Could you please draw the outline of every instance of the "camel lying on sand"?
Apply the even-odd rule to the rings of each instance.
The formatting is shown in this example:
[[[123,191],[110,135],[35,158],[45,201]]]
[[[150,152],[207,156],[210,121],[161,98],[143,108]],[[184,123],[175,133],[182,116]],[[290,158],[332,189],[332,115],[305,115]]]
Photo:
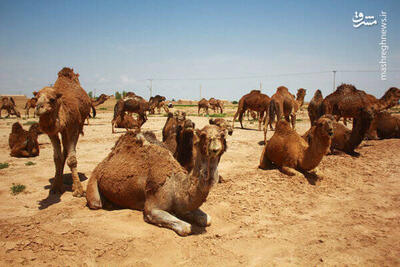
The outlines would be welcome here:
[[[35,123],[30,126],[29,131],[24,130],[19,122],[15,122],[12,126],[12,130],[9,136],[9,146],[11,151],[10,155],[13,157],[35,157],[39,155],[39,149],[38,136],[42,133],[39,128],[39,124]]]
[[[165,103],[166,97],[159,95],[157,95],[153,97],[150,97],[149,102],[150,110],[150,114],[155,114],[155,111],[156,107],[159,115],[162,107],[168,115],[169,111],[169,110],[166,104]]]
[[[315,93],[308,106],[308,113],[311,125],[312,126],[313,126],[315,121],[320,117],[321,117],[322,111],[322,103],[324,98],[323,97],[321,90],[317,89]]]
[[[359,115],[353,119],[353,124],[352,131],[342,124],[336,121],[333,116],[328,114],[322,117],[328,117],[333,120],[333,124],[334,134],[332,138],[330,150],[332,152],[336,150],[342,151],[352,156],[359,156],[359,153],[354,151],[362,142],[368,130],[373,119],[373,113],[364,108],[359,112]],[[303,135],[304,140],[305,139],[310,145],[313,137],[310,130]]]
[[[140,117],[137,119],[133,118],[132,114],[128,114],[124,112],[120,115],[118,115],[116,119],[112,121],[112,133],[115,133],[114,128],[125,128],[127,131],[132,130],[135,132],[139,132],[143,123],[143,121],[141,121]]]
[[[270,98],[266,94],[262,94],[260,90],[252,90],[251,92],[245,95],[240,99],[238,104],[238,108],[234,116],[232,123],[232,128],[234,128],[234,122],[239,115],[239,121],[241,125],[241,128],[243,128],[242,119],[243,121],[243,116],[246,110],[250,110],[255,111],[260,114],[259,117],[259,122],[258,129],[261,130],[261,124],[264,118],[264,113],[267,118],[269,113]]]
[[[221,118],[217,118],[213,119],[210,119],[209,122],[210,125],[215,125],[219,127],[223,130],[230,135],[234,134],[233,133],[233,130],[231,126],[225,119]]]
[[[72,173],[73,184],[72,188],[74,197],[80,197],[84,195],[84,191],[79,179],[77,167],[76,147],[80,134],[83,134],[84,121],[88,116],[92,103],[88,95],[82,88],[79,81],[79,74],[75,74],[72,69],[64,67],[58,74],[58,77],[53,87],[46,87],[40,90],[36,96],[37,100],[36,113],[39,117],[40,129],[49,136],[54,150],[54,159],[56,171],[55,178],[49,193],[61,193],[64,191],[63,180],[63,172],[66,161]],[[62,151],[59,135],[61,133],[63,150]]]
[[[219,100],[220,99],[210,98],[208,102],[210,107],[213,109],[214,113],[217,113],[219,108],[219,110],[221,114],[223,113],[223,109],[224,105],[223,101]]]
[[[6,117],[7,118],[11,115],[15,115],[20,118],[21,117],[20,112],[16,109],[16,105],[14,99],[11,97],[2,97],[1,101],[0,114],[0,118],[2,118],[1,116],[1,112],[4,108],[8,113]]]
[[[390,114],[389,112],[383,111],[376,114],[371,124],[370,131],[376,133],[376,136],[380,139],[400,138],[400,117],[395,115]]]
[[[204,98],[202,98],[198,103],[198,114],[199,114],[201,109],[204,109],[205,112],[208,116],[209,114],[208,110],[210,105],[209,106],[209,101]]]
[[[27,100],[27,101],[24,108],[25,112],[25,117],[29,118],[29,110],[32,109],[30,108],[35,109],[37,100],[34,96],[33,98]],[[36,96],[37,92],[33,92],[33,95]],[[35,112],[33,116],[35,119]]]
[[[317,174],[316,168],[321,161],[323,157],[327,152],[330,146],[333,133],[332,118],[321,117],[310,130],[313,137],[310,145],[293,129],[290,126],[289,121],[281,120],[277,123],[275,132],[271,139],[267,142],[261,155],[259,168],[264,169],[271,169],[276,166],[284,173],[291,176],[295,175],[300,177],[304,177],[300,171],[313,171],[316,175],[321,176],[321,174]]]
[[[206,199],[211,188],[218,176],[216,172],[221,156],[225,152],[226,144],[224,132],[217,127],[209,125],[195,132],[196,137],[194,147],[196,151],[195,164],[193,170],[189,173],[176,161],[168,150],[157,143],[154,135],[148,136],[140,133],[136,135],[129,132],[119,138],[111,152],[94,170],[89,180],[87,190],[87,202],[90,209],[102,209],[104,198],[120,207],[143,210],[144,218],[146,222],[171,229],[181,236],[189,235],[192,231],[192,225],[185,221],[189,221],[204,227],[209,226],[211,222],[210,216],[198,209]]]

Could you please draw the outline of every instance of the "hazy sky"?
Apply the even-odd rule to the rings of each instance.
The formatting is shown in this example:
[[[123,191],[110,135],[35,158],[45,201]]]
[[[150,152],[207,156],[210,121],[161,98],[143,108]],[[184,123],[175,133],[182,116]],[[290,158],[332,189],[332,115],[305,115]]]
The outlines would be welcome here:
[[[285,85],[293,92],[302,87],[307,89],[309,99],[317,88],[321,89],[325,95],[333,90],[332,73],[320,73],[303,75],[298,73],[319,72],[336,70],[379,70],[380,48],[380,11],[386,11],[388,15],[388,71],[400,70],[400,1],[306,1],[203,1],[164,1],[0,1],[0,94],[11,94],[22,93],[30,96],[33,91],[55,82],[58,70],[67,65],[80,73],[81,86],[88,91],[96,89],[96,94],[112,93],[116,90],[133,91],[147,98],[149,94],[147,79],[168,79],[153,81],[153,94],[162,94],[169,98],[198,99],[200,84],[202,85],[202,95],[207,98],[237,99],[250,90],[258,87],[261,81],[264,92],[271,96],[278,86]],[[336,83],[347,82],[355,84],[358,88],[379,96],[390,86],[400,87],[400,72],[388,72],[388,81],[381,81],[379,73],[338,72]],[[374,16],[378,21],[378,25],[353,28],[352,18],[355,11]],[[243,79],[222,79],[220,78],[250,77]],[[297,72],[297,75],[280,75]]]

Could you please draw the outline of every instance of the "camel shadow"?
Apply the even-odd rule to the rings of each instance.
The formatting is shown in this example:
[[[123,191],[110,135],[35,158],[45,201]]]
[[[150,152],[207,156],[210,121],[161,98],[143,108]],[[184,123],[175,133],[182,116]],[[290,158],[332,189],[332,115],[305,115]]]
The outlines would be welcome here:
[[[234,129],[244,130],[257,131],[263,131],[261,130],[250,128],[242,127],[244,128],[238,127],[234,127]]]
[[[60,202],[61,200],[61,195],[63,194],[52,194],[49,190],[49,194],[46,198],[39,201],[39,205],[38,209],[41,210],[45,209],[52,205]],[[68,174],[64,174],[63,177],[63,182],[65,191],[72,192],[72,174],[70,173]],[[88,179],[84,173],[78,173],[80,181],[84,181]],[[49,180],[50,184],[43,187],[46,189],[50,190],[51,186],[51,185],[54,181],[54,177],[50,179]]]
[[[315,173],[312,173],[304,171],[302,173],[310,185],[316,185],[317,183],[318,182],[322,180],[322,179],[318,177]]]

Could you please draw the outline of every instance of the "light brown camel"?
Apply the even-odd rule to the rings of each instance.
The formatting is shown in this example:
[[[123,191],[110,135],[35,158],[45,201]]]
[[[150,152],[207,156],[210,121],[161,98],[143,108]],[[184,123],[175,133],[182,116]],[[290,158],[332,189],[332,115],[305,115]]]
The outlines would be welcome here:
[[[350,130],[342,124],[336,121],[332,115],[328,114],[324,115],[324,117],[329,116],[333,121],[334,119],[333,125],[334,133],[331,144],[330,151],[333,152],[336,150],[342,151],[352,156],[359,156],[359,153],[354,151],[362,142],[368,130],[373,119],[373,113],[365,108],[362,108],[359,113],[357,117],[353,119],[353,125],[352,130]],[[310,129],[302,136],[310,145],[312,137]]]
[[[19,122],[15,122],[12,126],[12,130],[9,136],[9,146],[11,151],[10,155],[13,157],[35,157],[39,155],[39,149],[38,136],[42,133],[39,128],[39,124],[35,123],[30,126],[29,131],[24,130]]]
[[[219,127],[223,130],[230,135],[234,134],[233,133],[233,130],[229,122],[222,118],[216,118],[214,119],[210,119],[209,122],[210,125],[215,125]]]
[[[224,105],[223,101],[219,100],[220,99],[210,98],[208,102],[210,107],[213,109],[214,113],[217,113],[219,108],[219,110],[221,114],[223,113],[223,109]]]
[[[208,110],[210,105],[209,106],[209,101],[204,98],[202,98],[198,103],[198,114],[199,114],[201,109],[204,109],[205,112],[208,116],[209,114]]]
[[[383,111],[376,114],[371,124],[370,131],[371,132],[376,133],[376,136],[380,139],[400,138],[400,117],[395,115],[393,115],[386,111]]]
[[[333,130],[332,119],[325,117],[321,117],[316,123],[311,132],[313,137],[310,145],[293,129],[290,126],[289,121],[281,120],[277,123],[275,132],[271,139],[267,142],[261,155],[259,168],[264,169],[271,169],[276,166],[284,173],[291,176],[295,175],[300,177],[304,177],[300,171],[305,172],[310,171],[314,172],[318,177],[322,174],[318,174],[316,169],[323,157],[327,152],[331,144],[331,139],[333,135]]]
[[[20,118],[21,117],[20,112],[16,109],[16,105],[14,99],[11,97],[7,97],[3,96],[1,100],[2,101],[0,109],[0,118],[2,118],[1,116],[1,112],[4,108],[8,113],[6,117],[7,118],[11,115],[15,115]]]
[[[125,128],[127,131],[132,130],[135,132],[140,132],[141,126],[143,125],[143,121],[141,121],[140,117],[137,119],[133,118],[132,114],[128,114],[124,112],[125,113],[119,114],[113,124],[113,121],[112,124],[112,133],[116,133],[115,132],[114,128]]]
[[[270,98],[266,94],[262,94],[260,90],[252,90],[251,92],[245,95],[240,99],[238,104],[238,108],[234,116],[232,123],[232,128],[234,128],[234,122],[239,115],[239,121],[241,125],[241,128],[244,128],[242,122],[244,113],[248,110],[252,110],[260,113],[259,120],[258,130],[261,130],[261,124],[264,118],[264,112],[266,117],[268,117],[269,112]]]
[[[269,109],[269,120],[265,119],[264,130],[264,142],[266,142],[266,139],[268,127],[269,124],[271,130],[274,130],[272,125],[275,119],[275,114],[277,118],[277,121],[284,117],[286,121],[291,122],[293,129],[295,129],[296,119],[296,114],[304,102],[304,98],[306,94],[306,90],[302,88],[298,89],[297,98],[289,92],[287,88],[283,86],[278,87],[276,92],[271,98]]]
[[[313,126],[315,121],[322,115],[319,114],[322,114],[322,103],[324,98],[323,97],[321,90],[317,89],[315,93],[308,106],[308,113],[311,125],[312,126]]]
[[[54,150],[55,173],[55,177],[49,193],[61,193],[64,191],[63,180],[63,172],[66,161],[72,173],[73,184],[72,188],[74,197],[80,197],[84,195],[84,191],[79,179],[77,168],[76,147],[79,138],[79,134],[83,134],[83,127],[85,119],[88,117],[92,104],[90,98],[82,88],[79,81],[79,74],[75,74],[72,69],[64,67],[58,74],[58,77],[53,87],[46,87],[40,90],[36,96],[37,100],[36,113],[39,117],[40,129],[49,136]],[[62,150],[59,135],[61,133],[63,150]]]
[[[32,98],[27,100],[27,101],[24,108],[25,112],[25,117],[29,118],[29,110],[32,109],[30,108],[35,109],[37,100],[35,97]],[[35,96],[37,93],[38,92],[33,92],[33,95]],[[35,119],[35,112],[33,116]]]
[[[195,132],[196,137],[194,146],[196,156],[193,170],[189,173],[175,160],[170,152],[142,134],[127,133],[118,140],[111,152],[94,170],[89,180],[87,190],[87,204],[92,209],[100,209],[103,205],[103,198],[120,207],[143,210],[144,220],[149,223],[174,230],[179,235],[186,236],[192,233],[192,226],[188,221],[203,227],[209,226],[211,222],[211,217],[198,208],[205,202],[212,186],[218,178],[217,169],[220,159],[226,148],[225,134],[216,126],[209,125]]]

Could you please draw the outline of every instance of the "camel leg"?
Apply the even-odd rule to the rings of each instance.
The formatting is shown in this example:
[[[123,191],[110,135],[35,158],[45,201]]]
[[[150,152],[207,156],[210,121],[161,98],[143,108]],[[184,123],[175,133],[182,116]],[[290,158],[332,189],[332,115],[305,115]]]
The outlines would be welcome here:
[[[199,226],[203,227],[210,226],[211,224],[211,217],[200,209],[196,209],[198,210],[191,211],[187,213],[182,215],[183,216],[181,217],[190,222],[192,222]]]
[[[239,116],[239,120],[242,130],[244,128],[242,123],[243,117],[244,112],[240,112]]]
[[[177,234],[181,236],[185,236],[189,235],[192,231],[191,228],[191,224],[188,223],[179,219],[167,212],[163,210],[157,209],[152,209],[152,210],[145,212],[145,216],[144,217],[146,222],[174,230]]]
[[[25,150],[25,146],[27,145],[23,144],[22,145],[15,147],[11,150],[10,156],[15,157],[29,157],[29,155],[28,151]]]
[[[323,179],[324,175],[323,174],[319,169],[317,166],[316,168],[313,168],[315,169],[309,171],[309,173],[311,173],[318,177],[318,179]]]
[[[290,114],[291,124],[292,124],[292,128],[295,129],[296,121],[296,114],[294,113],[295,114]]]
[[[237,117],[239,113],[239,109],[235,114],[233,118],[232,125],[232,129],[234,129],[234,124]]]
[[[199,105],[198,108],[198,115],[199,115],[201,107]]]
[[[65,139],[63,135],[63,141],[64,151],[66,151],[66,162],[69,167],[71,171],[73,182],[72,189],[74,198],[75,197],[80,197],[84,196],[85,192],[80,181],[77,169],[76,149],[76,145],[78,141],[79,135],[80,134],[76,134],[72,136],[65,135]]]
[[[264,115],[264,112],[261,112],[259,118],[258,119],[259,121],[258,130],[261,131],[261,126]]]
[[[50,138],[53,148],[53,156],[56,170],[53,184],[51,186],[50,193],[54,194],[59,193],[63,193],[64,191],[63,179],[62,177],[63,173],[64,157],[61,150],[61,143],[59,138],[58,135],[53,135],[48,137]]]
[[[266,143],[263,150],[263,151],[261,155],[259,167],[261,169],[267,170],[274,169],[274,165],[273,164],[268,158],[266,154],[267,149],[266,148]]]
[[[280,170],[281,170],[281,172],[287,175],[292,176],[296,176],[302,178],[304,178],[304,175],[300,172],[290,167],[284,166],[282,166]]]

